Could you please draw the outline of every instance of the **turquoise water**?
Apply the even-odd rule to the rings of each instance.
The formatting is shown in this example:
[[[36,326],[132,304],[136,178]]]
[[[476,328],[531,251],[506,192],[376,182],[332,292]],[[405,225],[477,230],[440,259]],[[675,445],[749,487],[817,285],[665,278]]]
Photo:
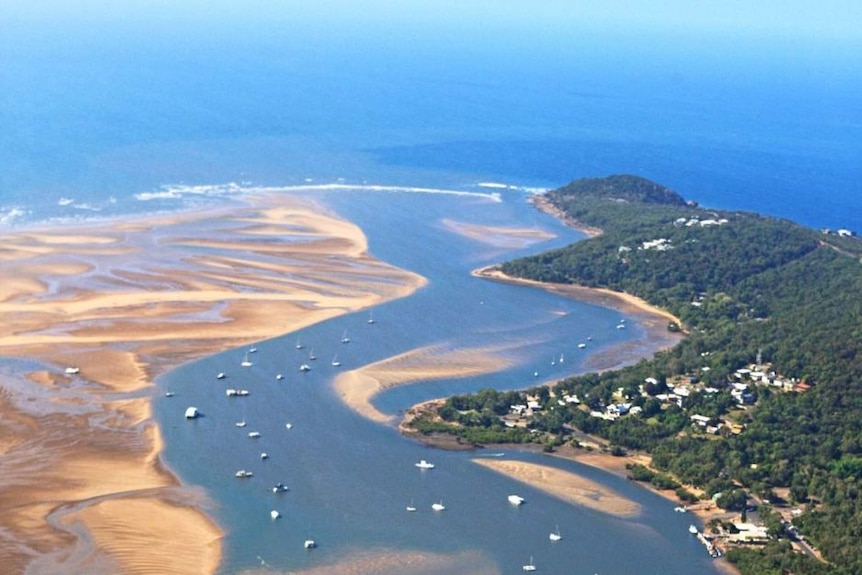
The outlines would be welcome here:
[[[441,228],[440,219],[455,214],[458,222],[512,226],[537,225],[558,235],[528,251],[546,249],[576,240],[580,235],[532,208],[520,192],[505,192],[500,203],[485,198],[421,193],[373,193],[365,192],[318,194],[317,198],[367,231],[372,254],[427,276],[430,284],[410,297],[376,307],[372,325],[365,311],[334,319],[286,336],[257,344],[250,369],[239,368],[245,350],[234,350],[181,367],[159,382],[160,389],[174,391],[174,397],[156,399],[156,415],[166,438],[165,460],[184,481],[205,487],[216,502],[215,518],[228,529],[223,573],[232,573],[264,562],[273,569],[289,571],[347,560],[361,550],[394,553],[415,550],[450,554],[463,551],[477,552],[504,573],[519,569],[532,554],[544,573],[621,573],[634,563],[642,573],[707,573],[713,570],[703,549],[687,533],[689,518],[673,512],[672,504],[635,485],[581,465],[538,454],[509,452],[507,456],[548,464],[584,474],[641,503],[645,512],[635,519],[619,518],[564,503],[472,464],[469,458],[486,454],[434,451],[399,435],[393,428],[366,421],[343,406],[331,388],[334,374],[422,346],[477,347],[503,344],[514,364],[510,369],[479,377],[422,383],[398,388],[381,396],[375,405],[392,415],[422,400],[488,387],[515,389],[535,384],[534,371],[540,371],[540,380],[578,371],[588,354],[576,345],[592,335],[591,353],[641,334],[637,326],[617,331],[620,313],[560,298],[535,289],[498,284],[470,277],[470,269],[525,252],[493,250]],[[183,420],[184,407],[194,404],[206,415],[192,422]],[[226,398],[225,387],[241,387],[251,391],[247,398]],[[505,499],[509,493],[521,493],[528,503],[514,509]],[[423,473],[412,465],[421,458],[435,462],[437,468]],[[566,537],[551,545],[548,534],[558,523]],[[310,554],[301,545],[311,535],[321,545]],[[269,488],[282,481],[291,491],[274,495]],[[429,505],[441,499],[448,509],[435,515]],[[233,476],[242,467],[255,475],[242,481]],[[320,360],[308,363],[307,353],[312,346]],[[314,367],[308,374],[297,371],[303,361]],[[336,368],[328,363],[335,352],[343,366]],[[561,352],[566,356],[565,364],[550,365]],[[268,514],[274,508],[283,514],[275,523]],[[407,514],[404,507],[413,500],[417,513]],[[217,372],[229,374],[224,382],[214,379]],[[248,431],[260,432],[260,438],[249,439]],[[339,342],[346,329],[351,342]],[[476,564],[458,572],[475,572]],[[296,350],[297,339],[306,347]]]

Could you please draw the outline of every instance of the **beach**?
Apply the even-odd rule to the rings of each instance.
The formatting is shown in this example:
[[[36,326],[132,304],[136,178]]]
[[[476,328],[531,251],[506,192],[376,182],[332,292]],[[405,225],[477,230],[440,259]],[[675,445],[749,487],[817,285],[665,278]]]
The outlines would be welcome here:
[[[4,278],[0,292],[0,355],[27,360],[26,366],[5,367],[0,402],[2,470],[0,481],[3,537],[0,552],[9,571],[117,573],[212,573],[220,563],[222,529],[207,517],[209,502],[201,492],[184,486],[160,463],[161,437],[150,415],[155,378],[177,365],[224,350],[290,332],[313,323],[408,294],[425,284],[423,278],[377,261],[369,255],[363,231],[311,201],[285,195],[262,195],[247,198],[242,206],[143,218],[14,230],[3,234],[0,255]]]

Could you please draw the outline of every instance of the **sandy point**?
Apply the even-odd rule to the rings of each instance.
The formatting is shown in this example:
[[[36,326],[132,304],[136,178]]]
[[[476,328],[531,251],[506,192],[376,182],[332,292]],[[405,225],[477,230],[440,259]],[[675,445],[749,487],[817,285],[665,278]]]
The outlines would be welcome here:
[[[455,379],[490,373],[504,369],[510,365],[510,361],[496,349],[490,347],[453,349],[444,345],[434,345],[414,349],[409,351],[339,375],[335,380],[334,390],[346,405],[364,417],[380,423],[394,423],[395,416],[384,414],[373,405],[373,397],[389,388],[424,381]]]

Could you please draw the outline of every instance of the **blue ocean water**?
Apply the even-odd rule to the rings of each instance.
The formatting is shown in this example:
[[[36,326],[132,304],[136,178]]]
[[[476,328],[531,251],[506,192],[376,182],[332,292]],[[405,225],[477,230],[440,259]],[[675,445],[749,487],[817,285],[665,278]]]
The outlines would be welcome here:
[[[544,249],[579,237],[525,206],[526,189],[556,187],[576,178],[621,173],[641,173],[708,207],[759,211],[817,227],[862,229],[862,60],[858,42],[826,43],[633,29],[587,24],[562,8],[535,8],[536,18],[507,18],[504,10],[483,13],[438,0],[417,17],[402,10],[309,14],[297,3],[256,2],[244,10],[186,2],[149,11],[94,2],[73,11],[59,3],[44,12],[3,5],[0,14],[0,227],[187,209],[228,202],[256,187],[275,187],[292,194],[305,185],[358,185],[353,191],[315,191],[338,213],[362,225],[375,256],[433,278],[427,290],[375,310],[381,334],[363,342],[364,316],[356,315],[315,326],[303,336],[320,342],[320,352],[348,325],[356,333],[343,362],[369,362],[429,341],[474,346],[490,340],[512,342],[516,366],[496,376],[398,389],[379,398],[378,406],[391,413],[423,399],[489,385],[517,388],[574,336],[595,335],[597,348],[637,334],[603,330],[617,320],[613,313],[527,290],[475,281],[465,273],[478,265],[522,253],[486,250],[433,227],[446,214],[495,225],[533,223],[558,232],[558,239],[530,249]],[[214,514],[229,532],[223,573],[232,573],[265,559],[280,568],[298,568],[366,546],[451,552],[480,548],[506,571],[533,553],[548,572],[570,572],[573,553],[582,572],[624,573],[632,563],[664,573],[711,572],[700,548],[676,534],[686,527],[665,503],[624,482],[564,461],[553,463],[597,478],[644,505],[647,517],[629,522],[566,506],[540,493],[522,489],[530,504],[516,511],[496,504],[514,485],[475,467],[464,454],[432,453],[440,468],[420,476],[410,463],[429,454],[388,428],[366,423],[334,401],[321,369],[284,390],[269,376],[277,370],[293,371],[283,351],[294,335],[264,343],[247,384],[265,401],[247,402],[245,415],[199,394],[201,364],[182,366],[162,382],[213,415],[190,426],[176,424],[175,406],[161,399],[155,407],[167,439],[166,460],[185,481],[207,487],[219,505]],[[272,458],[249,489],[237,490],[232,474],[248,452],[246,438],[215,424],[237,416],[256,421]],[[406,193],[385,196],[360,186],[378,185],[488,192],[487,182],[506,184],[502,202],[489,204],[466,197]],[[442,496],[454,514],[417,516],[417,530],[401,530],[404,503],[413,498],[424,507]],[[285,528],[270,524],[267,513],[278,502],[264,487],[284,477],[290,482]],[[566,524],[565,546],[548,547],[545,533],[556,523]],[[295,553],[309,534],[324,541],[317,555]],[[207,371],[238,360],[237,351],[205,360]],[[284,434],[286,417],[296,425],[288,441],[267,443]]]

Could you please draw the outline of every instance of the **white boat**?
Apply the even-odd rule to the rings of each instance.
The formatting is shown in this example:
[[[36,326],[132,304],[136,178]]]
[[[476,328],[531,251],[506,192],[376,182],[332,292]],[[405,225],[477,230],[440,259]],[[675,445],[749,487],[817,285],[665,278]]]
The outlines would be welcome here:
[[[175,393],[168,391],[163,395],[166,397],[173,397]]]
[[[283,379],[283,375],[279,373],[279,374],[276,375],[276,380],[281,380]]]
[[[242,469],[240,470],[239,470],[235,473],[235,477],[240,478],[249,478],[253,476],[253,472]]]
[[[298,350],[303,349],[304,346],[302,344],[299,338],[297,338],[297,342],[295,348]]]
[[[436,466],[434,464],[427,461],[423,459],[418,462],[414,464],[417,468],[424,469],[432,469]]]
[[[77,367],[67,367],[66,369],[65,367],[65,372],[67,375],[71,375],[78,374],[81,370]]]
[[[616,329],[625,329],[626,327],[626,325],[622,323],[621,323],[616,326]]]
[[[249,353],[256,353],[258,351],[256,347],[253,347],[249,349]]]
[[[225,392],[227,397],[232,397],[237,395],[237,390],[232,388],[229,388],[225,390]]]
[[[306,539],[304,543],[304,548],[307,549],[312,549],[316,547],[317,545],[314,539]]]
[[[237,427],[243,428],[244,427],[247,425],[245,421],[244,420],[242,421],[236,422],[235,425]]]
[[[282,516],[281,515],[277,510],[271,510],[270,513],[270,515],[273,520],[278,519]]]
[[[279,483],[272,487],[272,492],[275,493],[280,493],[287,492],[288,488],[283,484]]]
[[[561,353],[560,355],[559,362],[560,364],[564,363],[564,354]]]
[[[341,363],[337,358],[337,353],[333,358],[331,362],[331,365],[336,367],[341,365]]]
[[[310,366],[307,364],[301,364],[299,368],[299,371],[303,372],[307,372],[311,370]]]
[[[375,322],[374,318],[373,317],[373,312],[369,312],[369,317],[367,321],[368,324],[374,324]]]
[[[220,380],[226,378],[226,374],[223,372],[219,372],[216,377],[216,378]]]
[[[680,513],[685,513],[689,510],[686,507],[682,506],[678,506],[674,508],[674,511]]]
[[[691,524],[688,529],[690,533],[694,535],[698,534],[698,528],[693,524]]]
[[[445,506],[443,505],[442,500],[441,501],[437,503],[433,503],[431,507],[433,511],[440,511],[445,510]]]
[[[253,365],[252,362],[249,361],[248,357],[248,353],[246,353],[243,360],[240,365],[243,367],[249,367]]]
[[[508,501],[513,505],[518,506],[524,503],[525,499],[522,497],[518,495],[513,494],[508,496]]]
[[[311,361],[313,361],[317,359],[317,357],[314,353],[313,349],[314,348],[310,349],[308,359]]]
[[[533,375],[534,377],[538,377],[539,376],[539,372],[538,371],[534,371]]]
[[[345,344],[350,342],[350,337],[349,339],[347,330],[345,330],[341,339],[341,343],[343,343]]]
[[[586,344],[584,343],[579,343],[578,346],[579,349],[583,349],[586,348]]]
[[[237,389],[236,391],[236,395],[244,397],[249,395],[251,393],[247,390],[243,389]]]
[[[191,406],[186,409],[185,414],[185,418],[188,419],[193,419],[197,418],[200,414],[197,408],[192,406]]]
[[[414,506],[413,500],[411,500],[410,504],[406,507],[406,511],[410,512],[414,512],[418,509]]]
[[[260,437],[260,433],[256,431],[253,431],[248,433],[248,437],[253,439],[258,438]]]
[[[264,452],[263,451],[260,455],[261,460],[265,460],[269,458],[268,453]]]
[[[294,426],[290,423],[286,423],[285,426],[288,430],[292,428]]]
[[[522,566],[522,570],[525,571],[529,572],[536,571],[536,566],[535,566],[533,561],[533,557],[531,555],[530,560],[531,561],[527,564]]]
[[[549,540],[552,541],[559,541],[563,538],[562,537],[560,533],[559,526],[556,526],[556,530],[555,531],[550,533],[549,536]]]

